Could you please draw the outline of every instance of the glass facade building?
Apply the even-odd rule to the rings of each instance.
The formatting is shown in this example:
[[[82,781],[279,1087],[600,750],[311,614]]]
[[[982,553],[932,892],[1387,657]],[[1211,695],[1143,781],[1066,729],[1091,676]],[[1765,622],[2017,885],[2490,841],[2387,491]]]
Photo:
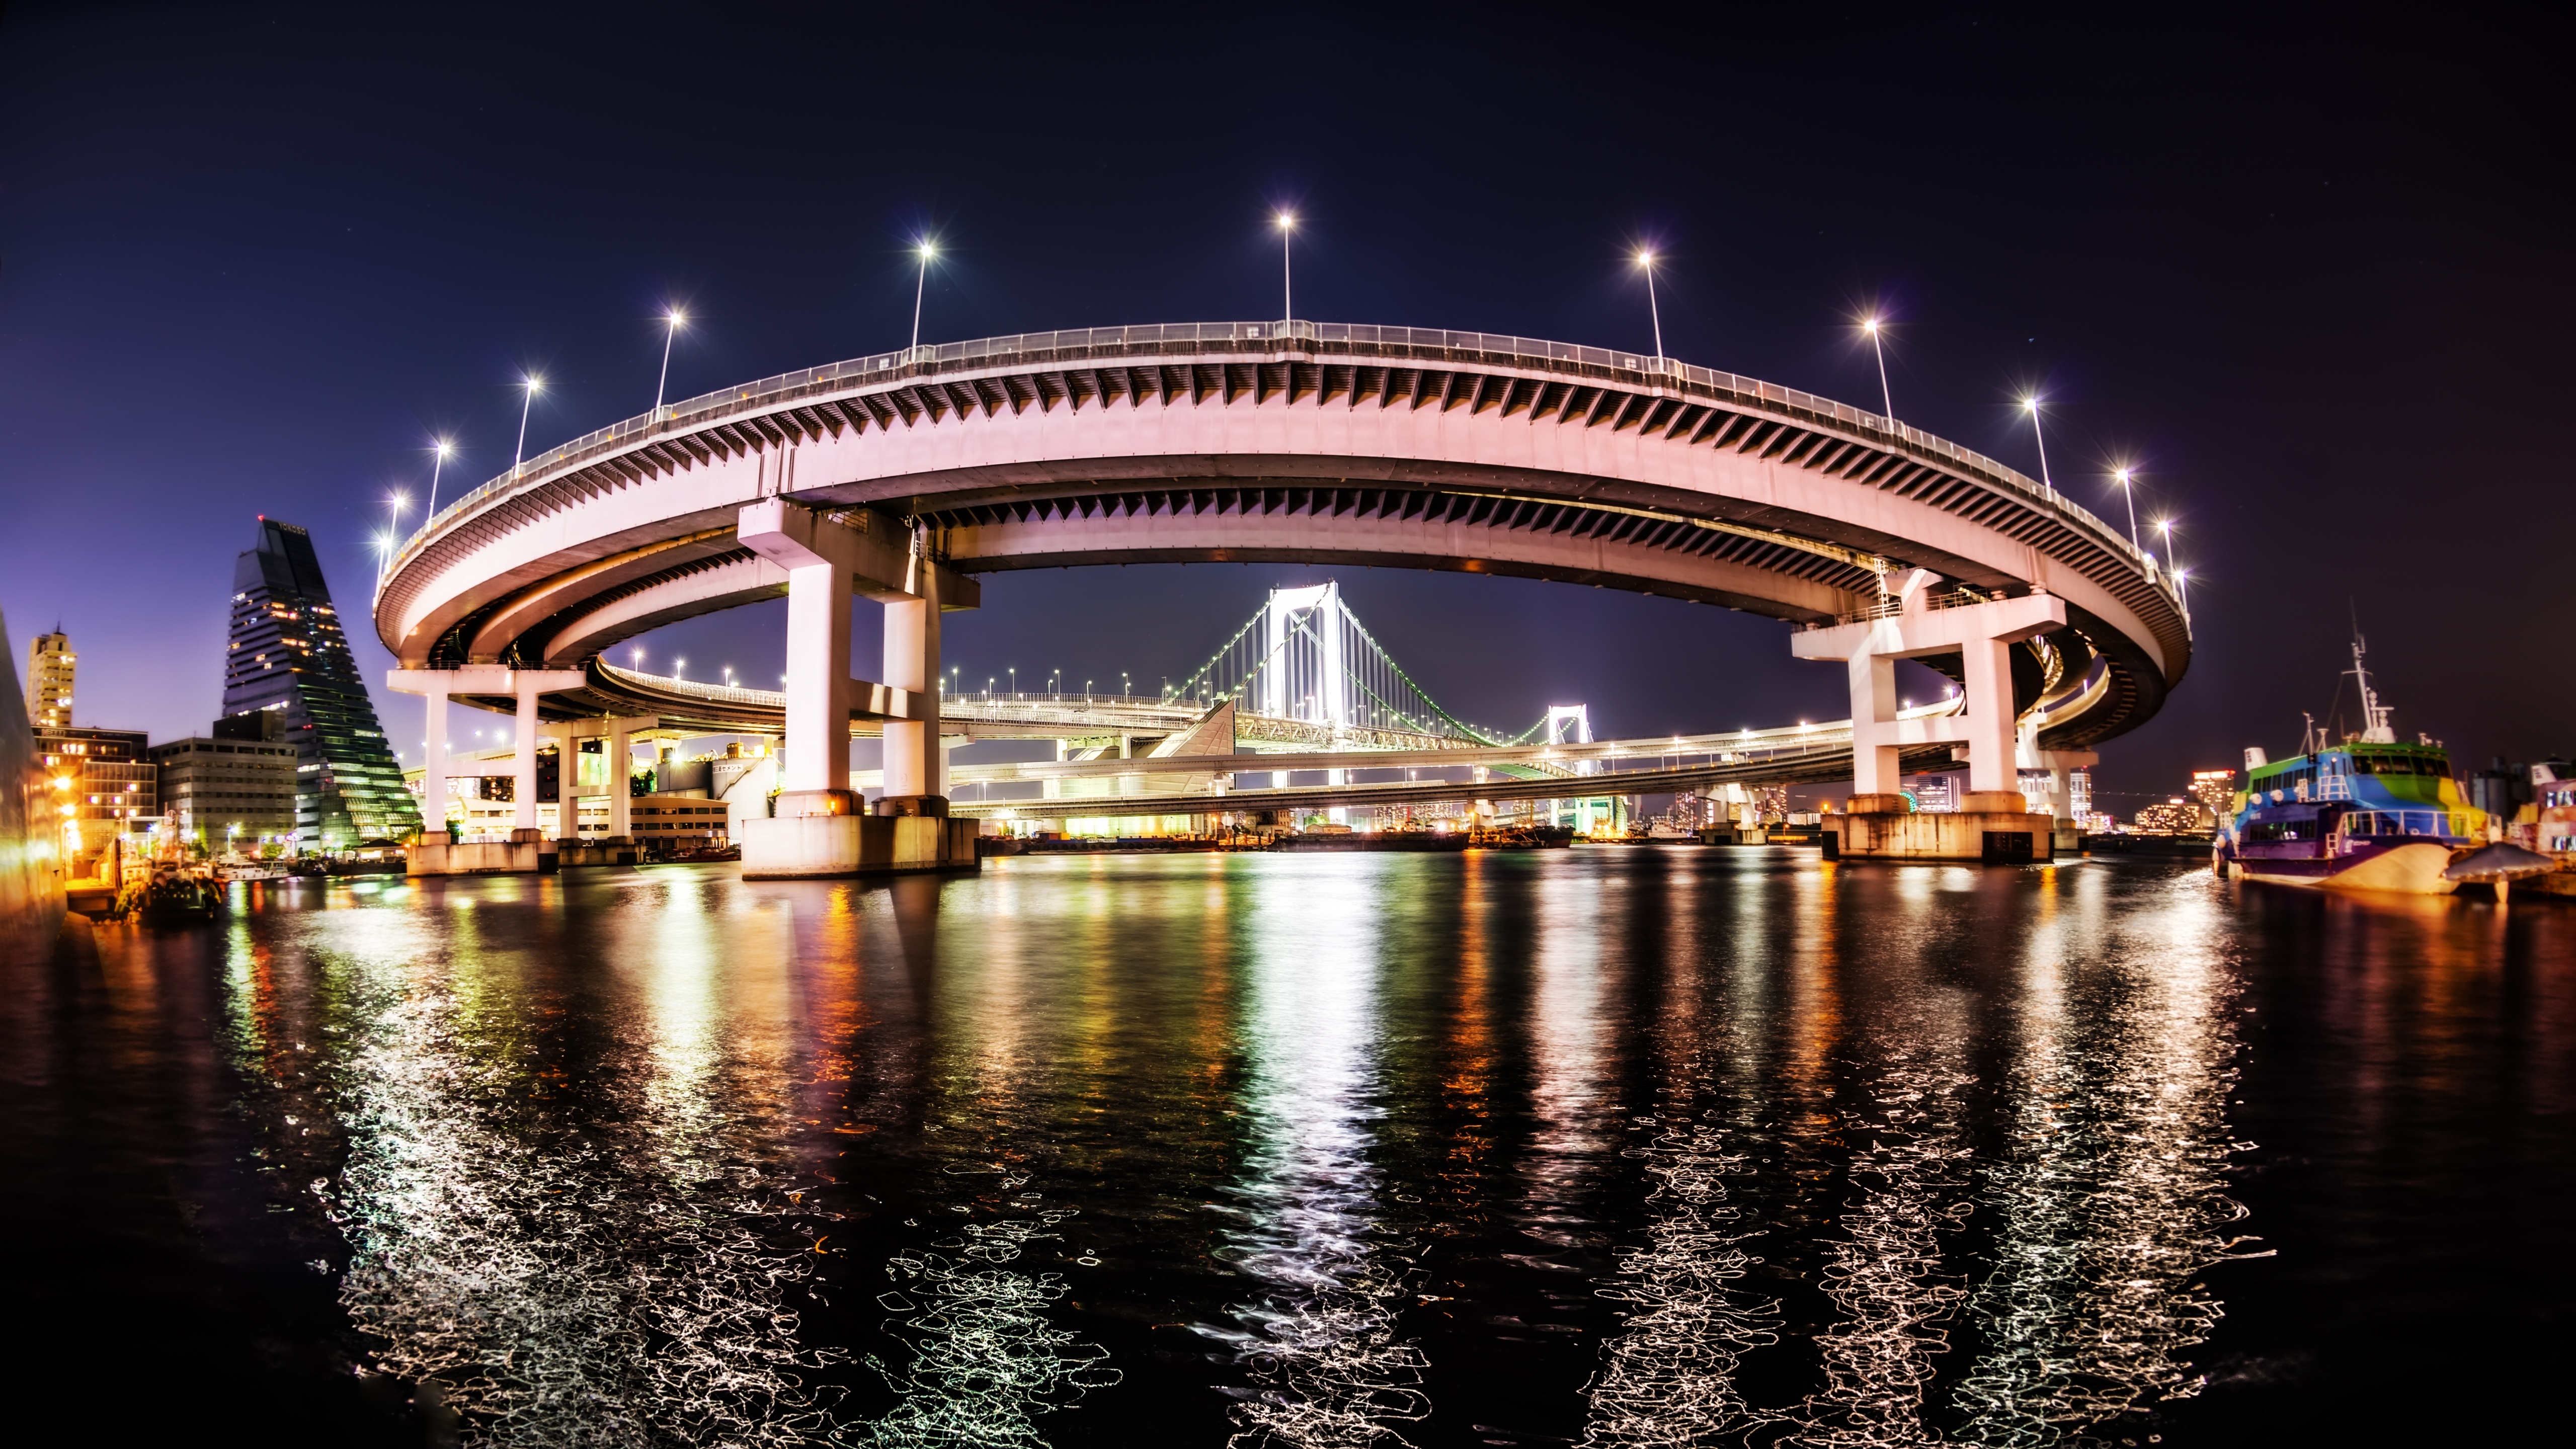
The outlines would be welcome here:
[[[419,812],[356,668],[308,533],[302,527],[262,518],[257,545],[238,556],[232,600],[223,710],[227,718],[274,710],[283,716],[282,739],[295,750],[295,841],[304,850],[343,850],[368,839],[408,837],[420,829]]]

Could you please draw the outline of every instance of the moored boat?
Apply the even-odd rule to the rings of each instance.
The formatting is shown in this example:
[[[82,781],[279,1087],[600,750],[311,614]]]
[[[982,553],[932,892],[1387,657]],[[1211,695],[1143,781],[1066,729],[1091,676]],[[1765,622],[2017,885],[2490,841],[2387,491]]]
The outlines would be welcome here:
[[[2214,866],[2222,876],[2293,885],[2422,894],[2450,894],[2459,883],[2444,874],[2459,855],[2486,842],[2487,816],[2463,799],[2445,748],[2427,738],[2415,744],[2399,743],[2363,667],[2363,645],[2357,638],[2352,649],[2367,728],[2339,744],[2329,744],[2312,728],[2297,757],[2274,764],[2258,749],[2247,750],[2247,778],[2214,845]]]

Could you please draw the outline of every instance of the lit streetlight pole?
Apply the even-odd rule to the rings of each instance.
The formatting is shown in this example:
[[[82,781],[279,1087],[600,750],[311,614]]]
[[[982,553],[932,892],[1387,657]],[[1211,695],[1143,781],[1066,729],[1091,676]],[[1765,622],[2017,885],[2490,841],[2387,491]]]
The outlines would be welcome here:
[[[1651,249],[1642,249],[1637,253],[1636,264],[1645,274],[1648,285],[1650,305],[1650,318],[1652,322],[1656,361],[1660,364],[1664,361],[1664,351],[1660,333],[1659,305],[1657,301],[1654,280],[1655,255]]]
[[[2129,528],[2133,550],[2139,550],[2133,488],[2133,469],[2123,466],[2115,472],[2116,479],[2122,487],[2127,505]]]
[[[1296,218],[1293,212],[1282,210],[1274,218],[1282,240],[1283,276],[1283,320],[1293,320],[1293,297],[1290,261],[1291,240],[1296,224]]]
[[[666,316],[666,343],[657,388],[656,400],[653,412],[657,419],[661,416],[667,387],[668,366],[677,331],[685,325],[686,318],[682,310],[674,308]]]
[[[2023,398],[2023,404],[2032,420],[2044,487],[2053,494],[2053,482],[2050,478],[2045,454],[2044,433],[2041,424],[2041,401],[2035,396]]]
[[[1872,342],[1882,386],[1884,416],[1893,424],[1892,393],[1889,388],[1883,353],[1883,335],[1879,319],[1873,315],[1864,321],[1863,328]]]
[[[534,397],[542,390],[543,382],[541,376],[529,375],[523,379],[522,385],[525,391],[522,420],[514,453],[513,478],[518,477],[523,463],[525,435]]]
[[[444,462],[454,451],[452,441],[445,439],[434,440],[433,479],[424,516],[424,528],[436,511],[435,504]]]
[[[923,301],[926,286],[926,272],[928,263],[936,254],[935,242],[926,239],[917,246],[919,265],[917,275],[916,302],[911,345],[914,350],[918,350]]]
[[[387,495],[388,521],[386,529],[378,538],[378,550],[380,557],[379,580],[380,585],[385,572],[398,548],[400,515],[407,506],[407,494],[397,490]]]

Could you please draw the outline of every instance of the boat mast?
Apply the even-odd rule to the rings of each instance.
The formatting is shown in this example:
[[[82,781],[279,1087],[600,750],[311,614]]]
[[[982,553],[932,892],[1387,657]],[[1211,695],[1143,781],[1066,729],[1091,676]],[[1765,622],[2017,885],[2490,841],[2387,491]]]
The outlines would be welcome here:
[[[2363,743],[2396,743],[2390,721],[2391,709],[2381,704],[2368,679],[2364,663],[2365,641],[2356,631],[2352,647],[2355,666],[2351,672],[2356,678],[2366,725],[2364,732],[2358,738]]]

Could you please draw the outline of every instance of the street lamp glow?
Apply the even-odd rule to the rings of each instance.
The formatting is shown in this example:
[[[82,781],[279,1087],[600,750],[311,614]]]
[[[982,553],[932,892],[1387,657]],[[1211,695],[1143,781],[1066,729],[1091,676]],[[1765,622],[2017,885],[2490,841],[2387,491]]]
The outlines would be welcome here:
[[[2134,500],[2134,475],[2131,467],[2121,466],[2115,472],[2115,478],[2122,488],[2126,500],[2130,534],[2133,550],[2139,550]]]
[[[1656,296],[1654,265],[1657,255],[1650,249],[1641,248],[1636,255],[1636,264],[1645,274],[1648,286],[1656,359],[1659,365],[1664,361],[1664,350],[1660,332],[1659,307]]]
[[[2050,493],[2054,493],[2053,482],[2050,477],[2045,453],[2044,434],[2041,424],[2041,401],[2035,394],[2022,398],[2022,404],[2032,420],[2042,476],[2043,485]]]
[[[1291,240],[1296,224],[1294,212],[1282,210],[1275,215],[1275,223],[1281,235],[1283,266],[1283,321],[1293,319],[1293,291],[1290,260]]]
[[[1884,416],[1893,424],[1892,392],[1889,387],[1884,358],[1880,321],[1874,314],[1864,319],[1862,327],[1872,342],[1882,385]]]
[[[454,453],[454,445],[450,439],[440,438],[433,440],[433,478],[424,515],[424,528],[435,515],[436,509],[435,503],[444,463]]]
[[[674,307],[666,315],[666,344],[659,377],[654,412],[656,416],[660,416],[666,391],[668,367],[672,348],[677,332],[686,325],[686,315],[681,309]]]
[[[917,245],[918,266],[916,290],[916,302],[911,347],[918,350],[924,291],[926,287],[926,273],[928,264],[936,255],[936,244],[934,239],[924,238]]]
[[[517,478],[523,464],[525,436],[533,398],[544,389],[542,376],[531,374],[523,378],[522,385],[525,391],[522,420],[514,453],[513,476]]]

